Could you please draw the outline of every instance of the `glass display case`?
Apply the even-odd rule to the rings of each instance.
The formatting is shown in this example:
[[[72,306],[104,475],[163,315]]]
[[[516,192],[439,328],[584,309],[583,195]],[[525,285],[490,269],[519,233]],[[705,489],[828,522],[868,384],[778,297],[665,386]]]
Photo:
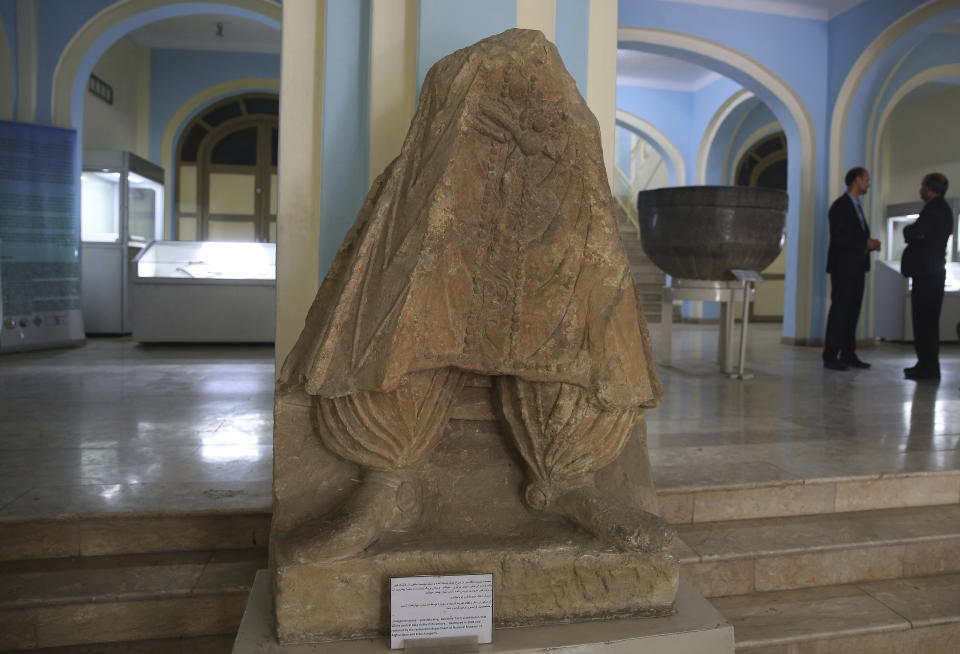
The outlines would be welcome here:
[[[149,241],[163,237],[163,169],[129,152],[98,150],[84,151],[83,171],[81,177],[81,227],[82,301],[86,333],[128,334],[132,328],[131,320],[129,263]]]
[[[223,280],[276,280],[275,245],[248,242],[180,241],[155,241],[136,260],[138,278],[216,279]]]
[[[276,245],[272,243],[193,241],[152,241],[134,260],[132,299],[133,315],[133,339],[141,342],[274,342],[276,316]]]

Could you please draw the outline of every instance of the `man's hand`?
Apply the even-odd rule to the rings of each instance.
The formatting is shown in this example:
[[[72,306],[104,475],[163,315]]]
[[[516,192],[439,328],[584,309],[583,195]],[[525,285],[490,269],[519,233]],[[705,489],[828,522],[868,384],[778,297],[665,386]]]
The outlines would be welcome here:
[[[881,243],[878,239],[868,238],[867,241],[867,251],[879,251],[881,247]]]

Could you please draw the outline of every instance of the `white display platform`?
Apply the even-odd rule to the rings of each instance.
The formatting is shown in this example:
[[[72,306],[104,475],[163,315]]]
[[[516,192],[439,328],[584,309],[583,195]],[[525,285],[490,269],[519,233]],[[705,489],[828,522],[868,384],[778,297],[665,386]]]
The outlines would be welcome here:
[[[661,618],[639,618],[494,630],[494,643],[477,647],[480,654],[530,654],[544,652],[587,654],[621,654],[641,652],[645,654],[731,654],[735,651],[733,627],[693,588],[681,579],[677,600],[677,614]],[[383,638],[316,644],[280,645],[274,637],[273,603],[272,588],[268,571],[262,569],[257,574],[233,649],[233,654],[384,654],[390,651],[388,638]]]
[[[875,303],[874,318],[874,328],[876,337],[882,340],[895,341],[914,341],[909,281],[900,274],[900,261],[882,261],[875,261],[874,299]],[[958,330],[960,323],[960,262],[947,263],[947,278],[943,303],[940,316],[939,333],[941,342],[956,342],[960,337]]]
[[[747,293],[744,283],[738,280],[722,281],[692,280],[673,278],[672,285],[662,287],[661,330],[663,341],[661,356],[662,364],[670,367],[672,360],[672,343],[673,301],[718,302],[720,314],[717,353],[718,363],[723,374],[734,374],[737,362],[734,349],[735,303],[743,300]],[[748,302],[754,302],[756,288],[750,288]]]

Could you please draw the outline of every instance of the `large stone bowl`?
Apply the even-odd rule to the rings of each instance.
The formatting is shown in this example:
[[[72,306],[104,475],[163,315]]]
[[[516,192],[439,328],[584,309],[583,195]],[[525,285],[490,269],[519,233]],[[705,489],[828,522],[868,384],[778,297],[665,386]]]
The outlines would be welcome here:
[[[761,271],[773,261],[782,249],[788,199],[786,192],[772,189],[728,186],[694,186],[665,188],[639,192],[638,197],[638,212],[642,247],[651,260],[666,273],[679,278],[706,280],[731,280],[736,278],[729,272],[734,269]]]

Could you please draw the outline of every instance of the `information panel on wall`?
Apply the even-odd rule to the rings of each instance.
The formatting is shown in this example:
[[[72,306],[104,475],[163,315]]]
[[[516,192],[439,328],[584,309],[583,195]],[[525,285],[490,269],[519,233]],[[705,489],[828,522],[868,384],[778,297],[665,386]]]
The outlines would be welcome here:
[[[81,343],[84,337],[81,309],[79,243],[80,225],[79,182],[79,164],[75,130],[0,120],[0,352]]]

